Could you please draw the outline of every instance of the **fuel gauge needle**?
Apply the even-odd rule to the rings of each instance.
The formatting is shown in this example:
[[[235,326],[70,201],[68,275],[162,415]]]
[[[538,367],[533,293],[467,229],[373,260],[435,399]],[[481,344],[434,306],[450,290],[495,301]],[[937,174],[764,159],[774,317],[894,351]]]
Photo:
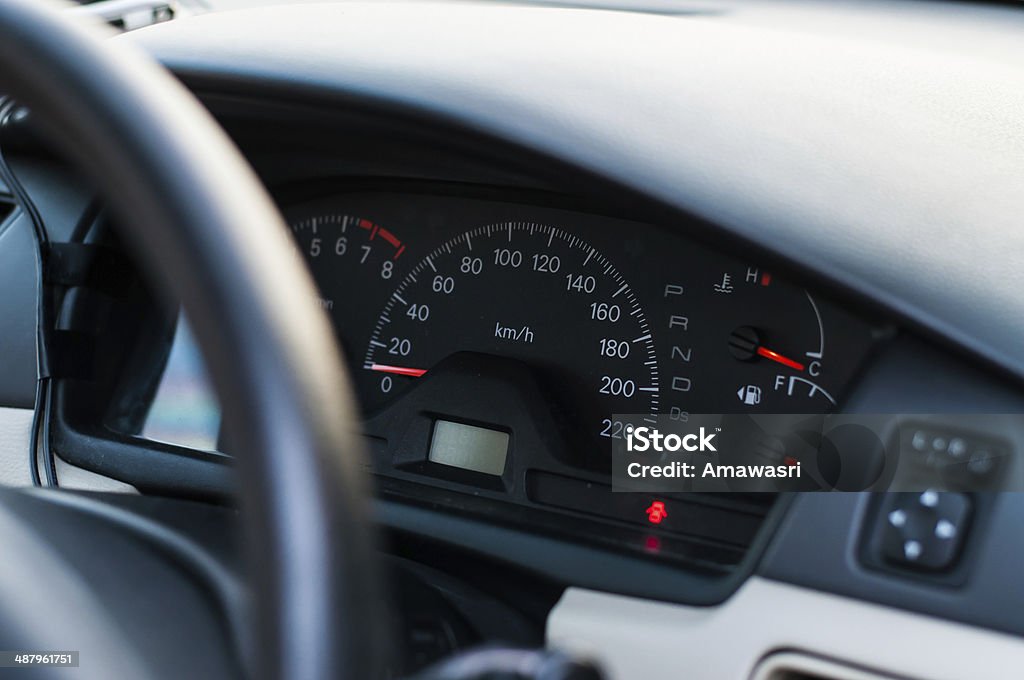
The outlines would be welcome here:
[[[756,350],[756,354],[761,357],[771,360],[798,371],[805,371],[805,365],[793,360],[763,346],[758,346]]]
[[[373,371],[388,373],[392,374],[418,378],[427,373],[427,369],[423,369],[379,364],[373,363],[368,367]]]

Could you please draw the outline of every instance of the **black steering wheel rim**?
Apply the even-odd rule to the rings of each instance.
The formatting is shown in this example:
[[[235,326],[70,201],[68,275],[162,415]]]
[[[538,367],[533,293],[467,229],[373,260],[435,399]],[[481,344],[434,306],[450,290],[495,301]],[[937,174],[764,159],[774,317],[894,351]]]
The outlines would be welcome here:
[[[271,200],[229,139],[185,88],[143,54],[120,41],[110,41],[100,27],[86,26],[61,13],[59,6],[34,0],[3,0],[0,9],[0,90],[29,105],[36,120],[65,154],[91,178],[123,228],[125,240],[184,307],[205,357],[222,405],[226,428],[238,456],[239,493],[244,511],[254,605],[253,666],[263,678],[379,678],[387,656],[382,590],[363,484],[361,448],[347,376],[327,320],[315,303],[315,287]]]

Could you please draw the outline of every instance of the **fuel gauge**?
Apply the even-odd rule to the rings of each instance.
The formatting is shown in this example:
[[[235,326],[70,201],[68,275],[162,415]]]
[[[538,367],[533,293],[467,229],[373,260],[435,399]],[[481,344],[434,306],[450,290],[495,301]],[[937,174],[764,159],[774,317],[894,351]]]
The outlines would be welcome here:
[[[834,377],[851,375],[852,367],[843,367],[831,352],[841,340],[827,335],[828,329],[841,329],[846,325],[845,313],[819,304],[809,292],[751,268],[747,279],[754,284],[740,288],[732,299],[738,311],[748,315],[725,336],[728,351],[742,374],[752,377],[737,387],[736,403],[746,407],[755,406],[761,411],[814,413],[834,410],[839,403],[833,391]],[[823,317],[823,307],[829,318]]]
[[[815,380],[821,375],[824,345],[822,337],[815,350],[789,356],[767,346],[763,340],[764,332],[752,326],[740,326],[735,329],[729,337],[728,344],[729,350],[733,357],[742,362],[774,362],[777,372],[770,387],[774,392],[783,394],[787,397],[799,396],[811,399],[819,398],[824,399],[834,408],[837,404],[836,399]],[[817,308],[808,292],[807,297],[817,317]],[[746,401],[745,394],[738,393],[739,399]]]
[[[836,410],[841,404],[843,390],[855,373],[872,341],[872,328],[852,314],[829,301],[763,269],[710,259],[696,262],[688,276],[663,283],[663,341],[666,345],[663,382],[669,386],[663,410],[672,417],[684,418],[689,413],[757,413],[796,414],[824,413]]]

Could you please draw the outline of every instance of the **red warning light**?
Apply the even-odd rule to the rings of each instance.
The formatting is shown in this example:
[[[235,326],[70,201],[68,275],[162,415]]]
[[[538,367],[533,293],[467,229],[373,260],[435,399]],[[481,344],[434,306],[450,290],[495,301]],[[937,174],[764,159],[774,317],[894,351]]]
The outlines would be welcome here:
[[[649,507],[645,510],[649,522],[653,524],[660,524],[668,515],[664,502],[660,501],[653,501]]]
[[[768,272],[762,273],[760,285],[766,287],[770,285],[772,279],[772,275]]]

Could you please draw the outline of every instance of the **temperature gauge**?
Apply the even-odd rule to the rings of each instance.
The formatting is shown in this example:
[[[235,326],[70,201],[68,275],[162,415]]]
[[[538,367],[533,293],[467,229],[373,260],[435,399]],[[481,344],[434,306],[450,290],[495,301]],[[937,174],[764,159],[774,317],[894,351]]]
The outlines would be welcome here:
[[[759,267],[728,266],[718,269],[712,262],[705,268],[695,270],[690,278],[667,283],[664,287],[665,316],[661,322],[666,349],[662,352],[667,385],[664,413],[682,420],[690,413],[821,413],[836,410],[841,389],[853,375],[869,337],[867,327],[846,312]]]

